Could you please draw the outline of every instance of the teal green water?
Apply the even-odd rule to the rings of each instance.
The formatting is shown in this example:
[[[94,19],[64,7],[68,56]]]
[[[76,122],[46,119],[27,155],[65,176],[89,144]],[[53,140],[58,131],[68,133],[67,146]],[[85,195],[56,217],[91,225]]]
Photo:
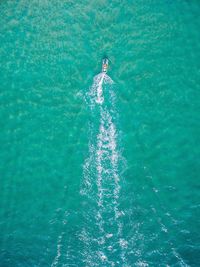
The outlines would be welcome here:
[[[7,0],[0,3],[1,12],[0,17],[0,102],[0,147],[0,267],[35,266],[88,266],[119,267],[138,266],[200,266],[200,202],[200,183],[199,179],[200,167],[200,53],[200,4],[198,0],[130,1],[27,1],[23,0],[15,1]],[[104,103],[96,103],[94,95],[89,94],[93,81],[93,77],[100,72],[102,56],[106,53],[110,60],[109,76],[115,81],[114,85],[104,84],[103,89]]]

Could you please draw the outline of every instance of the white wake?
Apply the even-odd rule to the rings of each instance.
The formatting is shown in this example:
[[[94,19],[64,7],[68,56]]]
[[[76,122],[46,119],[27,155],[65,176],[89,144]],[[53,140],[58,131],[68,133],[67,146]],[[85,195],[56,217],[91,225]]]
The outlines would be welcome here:
[[[89,129],[89,155],[85,162],[84,166],[83,185],[81,189],[81,194],[86,196],[91,199],[94,207],[90,215],[86,217],[86,223],[94,225],[94,231],[91,227],[85,227],[81,234],[81,238],[85,244],[84,260],[87,266],[102,266],[103,263],[106,266],[118,266],[125,267],[129,266],[126,259],[126,250],[128,246],[128,242],[122,238],[123,234],[123,225],[121,218],[125,214],[119,209],[120,188],[119,161],[121,157],[118,148],[118,133],[115,121],[117,116],[115,106],[115,94],[113,88],[113,81],[107,74],[101,73],[94,77],[93,84],[87,96],[87,103],[89,104],[92,117]],[[91,216],[93,216],[93,223],[92,221]]]

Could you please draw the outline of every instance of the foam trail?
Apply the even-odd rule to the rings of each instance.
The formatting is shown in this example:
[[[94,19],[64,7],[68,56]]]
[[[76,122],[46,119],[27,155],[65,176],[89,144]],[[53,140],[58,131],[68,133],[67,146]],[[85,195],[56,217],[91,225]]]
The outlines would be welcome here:
[[[91,117],[88,134],[89,139],[88,146],[88,156],[85,160],[83,168],[83,179],[80,193],[83,197],[83,212],[79,214],[81,218],[82,227],[75,231],[73,235],[74,240],[70,240],[65,225],[65,220],[63,220],[63,230],[57,241],[56,255],[51,266],[56,267],[61,266],[63,258],[67,262],[65,266],[77,266],[77,261],[79,261],[81,266],[94,267],[102,266],[115,267],[130,267],[135,259],[135,266],[149,266],[147,256],[145,254],[145,244],[146,238],[138,223],[127,222],[127,217],[133,217],[135,210],[133,210],[134,202],[126,213],[120,208],[121,186],[120,166],[123,159],[119,150],[119,137],[117,125],[117,111],[115,105],[115,93],[112,80],[106,73],[100,73],[94,77],[93,83],[89,91],[86,95],[86,99]],[[157,224],[159,229],[154,234],[146,243],[150,243],[159,238],[159,234],[164,233],[168,233],[168,229],[157,214]],[[171,242],[171,249],[173,254],[181,266],[188,266],[176,250]],[[126,235],[124,232],[123,219],[126,215]],[[153,206],[152,211],[156,214],[156,210]],[[151,185],[153,192],[156,186]],[[162,253],[157,250],[153,253]],[[131,230],[127,233],[127,227]],[[74,244],[79,245],[74,248]],[[141,245],[138,241],[143,242]]]
[[[90,228],[82,230],[82,239],[87,249],[84,254],[86,257],[87,266],[98,266],[102,265],[127,267],[129,266],[126,259],[126,251],[128,244],[128,242],[122,238],[123,232],[123,225],[120,218],[125,214],[119,209],[120,186],[119,167],[119,160],[120,154],[117,148],[118,133],[115,122],[116,118],[116,114],[114,102],[115,97],[112,85],[113,83],[112,79],[105,73],[101,73],[96,76],[95,75],[92,87],[87,95],[92,117],[92,121],[90,125],[89,152],[89,157],[85,160],[84,169],[83,186],[81,190],[81,193],[91,199],[95,206],[92,216],[94,216],[95,220],[93,224],[96,231],[96,238],[89,233],[94,231]],[[92,255],[96,260],[97,265],[91,262],[88,257]],[[95,246],[96,250],[93,251]]]
[[[57,253],[53,262],[51,265],[51,267],[55,267],[58,266],[59,260],[61,256],[61,249],[62,245],[63,233],[58,237],[57,248]]]
[[[102,86],[105,75],[104,73],[103,73],[100,79],[99,84],[97,88],[97,97],[96,102],[100,104],[102,104],[104,100],[103,95],[103,90]]]

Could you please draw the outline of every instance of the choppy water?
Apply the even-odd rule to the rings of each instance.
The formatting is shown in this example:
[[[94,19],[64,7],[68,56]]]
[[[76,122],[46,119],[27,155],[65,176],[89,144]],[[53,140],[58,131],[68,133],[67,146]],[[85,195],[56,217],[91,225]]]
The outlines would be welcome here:
[[[0,138],[0,267],[24,266],[88,266],[118,266],[122,267],[135,266],[200,266],[199,202],[200,144],[200,89],[200,5],[198,1],[123,1],[119,2],[107,1],[11,1],[1,1],[0,26],[0,89],[0,121],[1,125]],[[102,75],[96,76],[101,71],[101,59],[105,52],[110,59],[109,77],[104,77],[101,84]]]

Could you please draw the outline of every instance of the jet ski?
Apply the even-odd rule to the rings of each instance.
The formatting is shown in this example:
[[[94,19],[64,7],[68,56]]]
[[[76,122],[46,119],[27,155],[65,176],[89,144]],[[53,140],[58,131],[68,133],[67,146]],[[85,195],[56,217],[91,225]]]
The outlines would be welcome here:
[[[106,58],[105,57],[102,61],[102,71],[103,73],[107,73],[108,67],[108,59]]]

